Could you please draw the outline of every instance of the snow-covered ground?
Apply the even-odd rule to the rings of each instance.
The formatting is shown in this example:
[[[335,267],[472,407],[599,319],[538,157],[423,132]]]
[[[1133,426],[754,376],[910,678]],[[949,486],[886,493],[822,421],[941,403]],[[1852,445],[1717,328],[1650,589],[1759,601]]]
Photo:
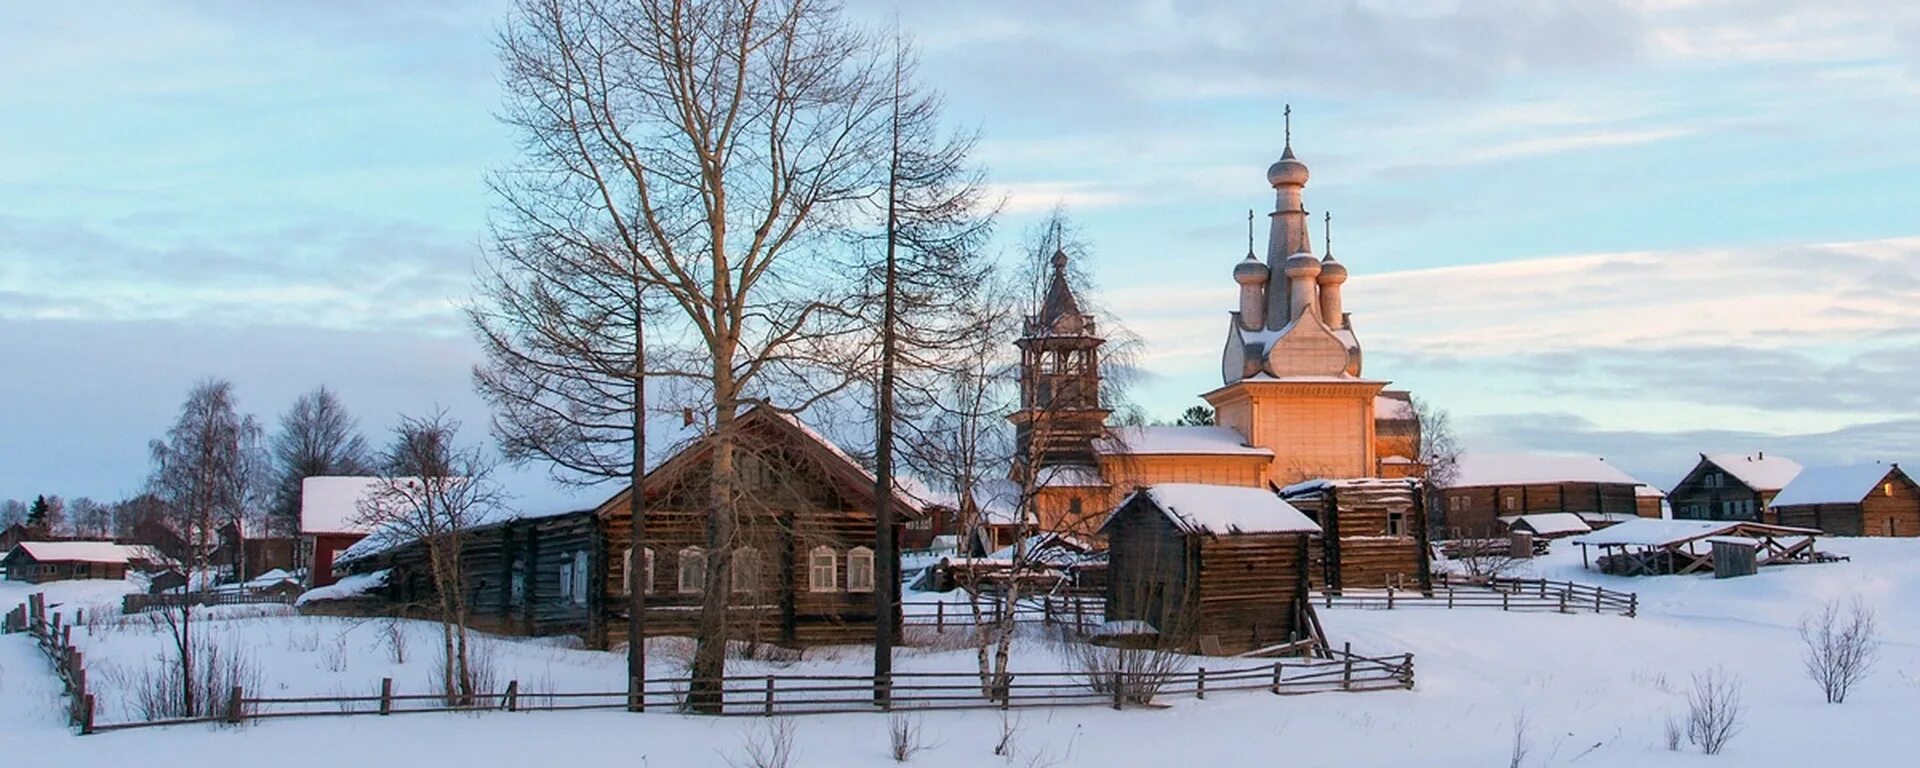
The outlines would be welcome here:
[[[1853,556],[1853,562],[1765,569],[1755,577],[1717,581],[1707,577],[1614,578],[1580,570],[1578,549],[1562,542],[1533,572],[1641,593],[1640,617],[1435,609],[1322,610],[1329,632],[1363,652],[1415,652],[1418,684],[1414,691],[1279,697],[1253,692],[1170,700],[1166,709],[1117,712],[1098,707],[1014,712],[1016,755],[1009,761],[991,754],[1003,726],[997,711],[934,713],[918,717],[930,748],[911,762],[921,766],[1042,765],[1505,765],[1517,718],[1524,718],[1531,749],[1524,765],[1905,765],[1920,745],[1920,609],[1920,540],[1824,539],[1821,548]],[[765,728],[760,718],[712,718],[615,712],[502,713],[281,720],[234,729],[197,726],[73,736],[53,706],[58,683],[24,636],[0,637],[0,764],[20,755],[56,755],[74,765],[254,765],[263,755],[283,766],[563,763],[578,758],[645,766],[724,766],[740,762],[743,741]],[[394,661],[383,622],[271,615],[209,623],[253,654],[271,693],[365,692],[390,675],[401,690],[424,690],[431,676],[431,625],[403,626],[409,657]],[[1827,600],[1858,595],[1877,608],[1884,644],[1877,670],[1843,705],[1828,705],[1801,671],[1796,623]],[[1719,757],[1667,752],[1661,735],[1667,716],[1684,714],[1689,676],[1719,664],[1742,680],[1747,725]],[[526,689],[617,689],[623,670],[620,657],[543,642],[489,641],[501,679],[518,678]],[[887,718],[879,714],[795,717],[796,766],[892,766],[887,753]],[[159,651],[160,636],[134,625],[76,635],[93,665],[135,664]],[[783,671],[856,673],[869,662],[866,648],[819,652]],[[55,601],[112,605],[127,586],[71,581],[47,589]],[[903,653],[902,669],[962,669],[970,662],[964,650]],[[1016,669],[1060,666],[1046,643],[1021,643]],[[0,582],[0,608],[22,601],[26,585]],[[669,654],[657,653],[657,675],[672,670]],[[735,662],[742,672],[767,668],[758,662]]]

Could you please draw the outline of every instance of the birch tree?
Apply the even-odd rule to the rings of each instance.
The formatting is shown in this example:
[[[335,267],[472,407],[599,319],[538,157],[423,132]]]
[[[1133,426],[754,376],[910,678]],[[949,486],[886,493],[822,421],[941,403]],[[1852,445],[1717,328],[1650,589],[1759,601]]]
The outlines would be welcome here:
[[[784,408],[798,410],[845,387],[818,374],[825,362],[842,354],[854,332],[844,281],[813,256],[852,223],[886,171],[889,95],[882,65],[869,38],[850,30],[834,7],[801,0],[522,0],[499,41],[507,98],[504,117],[520,136],[522,161],[500,188],[507,208],[551,223],[550,230],[586,230],[637,268],[647,293],[664,306],[662,332],[648,335],[669,350],[667,373],[700,381],[715,444],[707,503],[708,584],[727,584],[738,499],[734,422],[745,408],[781,391]],[[728,590],[707,590],[700,617],[689,700],[696,710],[717,710],[728,634]]]
[[[280,419],[279,428],[270,442],[274,476],[274,485],[270,524],[278,532],[289,535],[299,533],[302,482],[306,477],[337,475],[361,475],[373,471],[366,439],[359,433],[357,423],[335,392],[323,386],[299,396]]]

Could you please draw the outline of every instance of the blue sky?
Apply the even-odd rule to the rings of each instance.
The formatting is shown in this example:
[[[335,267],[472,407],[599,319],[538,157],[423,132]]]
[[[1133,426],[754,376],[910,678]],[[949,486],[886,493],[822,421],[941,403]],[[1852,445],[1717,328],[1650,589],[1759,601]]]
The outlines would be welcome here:
[[[1308,208],[1334,212],[1334,250],[1356,275],[1346,293],[1374,375],[1448,407],[1471,448],[1598,452],[1651,482],[1677,478],[1697,450],[1767,450],[1819,463],[1920,456],[1920,69],[1920,12],[1903,3],[1668,0],[1621,2],[1048,2],[893,3],[859,0],[848,13],[916,36],[954,125],[980,131],[979,157],[1006,202],[1006,244],[1046,209],[1063,202],[1094,246],[1098,302],[1149,342],[1136,399],[1156,414],[1175,414],[1212,386],[1248,209],[1272,206],[1262,172],[1281,150],[1281,105],[1294,104],[1296,150],[1312,169]],[[446,406],[480,439],[487,414],[466,382],[475,351],[458,318],[491,203],[483,175],[513,156],[512,137],[492,118],[499,101],[492,40],[505,2],[310,4],[81,2],[0,7],[0,444],[0,498],[55,493],[111,498],[136,490],[146,473],[145,442],[163,431],[194,378],[231,377],[246,408],[271,421],[298,393],[323,382],[339,390],[373,433],[402,413]],[[521,491],[542,504],[559,494],[526,477]]]

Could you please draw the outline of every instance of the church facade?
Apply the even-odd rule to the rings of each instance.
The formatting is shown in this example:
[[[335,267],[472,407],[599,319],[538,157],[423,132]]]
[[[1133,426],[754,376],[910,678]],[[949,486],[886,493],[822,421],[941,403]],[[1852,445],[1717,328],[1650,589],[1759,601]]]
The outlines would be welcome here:
[[[1222,386],[1201,395],[1216,411],[1212,426],[1110,426],[1101,393],[1100,358],[1104,341],[1092,316],[1082,309],[1066,276],[1067,254],[1056,251],[1048,287],[1038,313],[1027,318],[1021,340],[1021,408],[1013,416],[1022,464],[1014,468],[1014,480],[1032,486],[1037,523],[1042,530],[1092,534],[1108,511],[1132,490],[1160,483],[1199,483],[1272,489],[1315,478],[1416,477],[1423,473],[1417,460],[1418,426],[1408,393],[1385,390],[1389,382],[1364,375],[1362,350],[1342,294],[1349,270],[1330,254],[1314,255],[1303,194],[1310,172],[1294,154],[1289,140],[1281,158],[1268,169],[1267,181],[1275,193],[1264,260],[1250,250],[1230,271],[1238,289],[1238,305],[1229,311],[1221,362]]]

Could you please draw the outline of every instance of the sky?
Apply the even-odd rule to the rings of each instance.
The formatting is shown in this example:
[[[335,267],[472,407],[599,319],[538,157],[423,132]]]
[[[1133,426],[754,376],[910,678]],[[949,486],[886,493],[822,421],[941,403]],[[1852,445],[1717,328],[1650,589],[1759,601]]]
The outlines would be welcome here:
[[[1218,383],[1218,361],[1249,209],[1272,209],[1264,171],[1282,149],[1282,108],[1293,106],[1293,147],[1313,173],[1305,195],[1319,243],[1321,212],[1333,212],[1333,252],[1355,275],[1344,291],[1372,376],[1446,408],[1468,449],[1600,454],[1649,483],[1672,483],[1702,451],[1768,451],[1813,464],[1920,458],[1920,81],[1920,6],[1903,2],[1777,0],[1141,2],[1121,1],[920,3],[850,0],[850,17],[913,37],[953,129],[979,132],[976,156],[1004,205],[997,248],[1010,254],[1024,228],[1062,204],[1092,246],[1092,299],[1146,342],[1133,399],[1154,416],[1172,417]],[[504,1],[287,4],[194,0],[0,5],[0,499],[47,493],[113,499],[139,490],[147,471],[147,441],[164,433],[192,382],[213,375],[234,381],[242,408],[272,424],[299,393],[324,384],[337,390],[376,442],[399,414],[445,408],[484,441],[488,412],[468,382],[478,351],[460,319],[493,204],[485,174],[514,159],[513,135],[494,118],[501,100],[493,42],[510,9]],[[561,504],[604,494],[558,489],[531,467],[511,481],[527,504]]]

